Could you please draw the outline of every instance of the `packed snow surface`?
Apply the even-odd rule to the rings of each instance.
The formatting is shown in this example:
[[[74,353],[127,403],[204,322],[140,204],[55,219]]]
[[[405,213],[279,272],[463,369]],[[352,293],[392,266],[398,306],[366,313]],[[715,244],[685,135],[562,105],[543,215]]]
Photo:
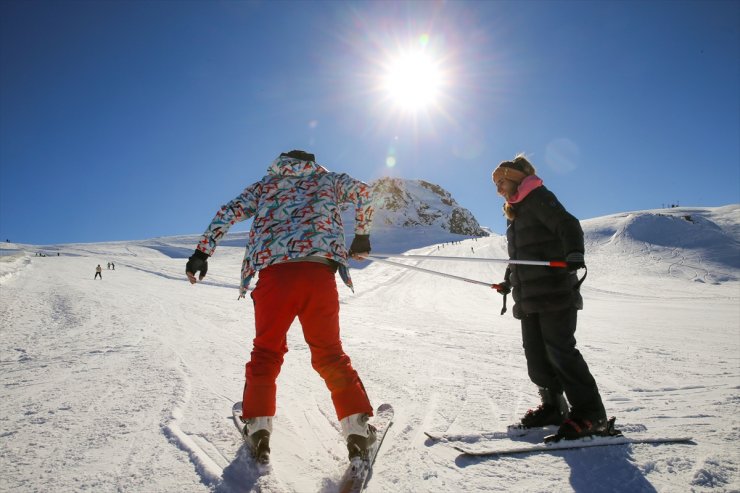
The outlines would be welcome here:
[[[388,401],[395,407],[395,418],[368,486],[368,492],[548,491],[740,491],[740,205],[717,208],[684,208],[632,212],[583,221],[587,242],[588,277],[582,288],[586,308],[579,314],[578,345],[598,383],[608,412],[632,436],[693,436],[693,444],[627,445],[488,459],[462,457],[447,443],[432,443],[422,431],[468,434],[502,431],[538,401],[527,375],[518,322],[509,313],[500,317],[501,297],[492,289],[377,262],[367,262],[353,270],[355,293],[339,285],[343,342],[375,406]],[[42,246],[7,244],[0,260],[0,491],[15,492],[243,492],[332,492],[347,465],[346,454],[327,389],[310,364],[310,356],[297,321],[288,335],[289,350],[279,380],[271,470],[263,475],[252,468],[229,414],[233,403],[241,399],[244,369],[253,339],[253,308],[250,300],[236,300],[244,234],[229,235],[211,260],[207,280],[194,286],[185,281],[184,266],[198,236],[111,243]],[[505,238],[499,235],[473,239],[429,229],[378,228],[371,236],[375,252],[506,259]],[[420,260],[398,262],[492,283],[501,281],[506,264]],[[469,447],[509,446],[535,440],[466,439]],[[102,280],[93,281],[96,264],[103,266]]]

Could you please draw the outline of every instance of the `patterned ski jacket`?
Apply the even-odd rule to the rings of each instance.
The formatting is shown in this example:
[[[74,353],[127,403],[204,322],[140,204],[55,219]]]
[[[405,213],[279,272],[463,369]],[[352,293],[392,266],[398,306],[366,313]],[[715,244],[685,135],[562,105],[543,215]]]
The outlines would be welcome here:
[[[355,234],[369,234],[373,211],[370,186],[343,173],[333,173],[312,161],[306,161],[281,155],[268,168],[266,177],[248,187],[237,197],[221,207],[204,233],[196,248],[210,256],[233,224],[254,217],[248,238],[241,273],[240,297],[244,297],[251,280],[259,270],[273,264],[309,256],[320,257],[337,262],[342,279],[348,287],[353,288],[348,269],[348,258],[341,215],[341,205],[350,203],[355,205]]]

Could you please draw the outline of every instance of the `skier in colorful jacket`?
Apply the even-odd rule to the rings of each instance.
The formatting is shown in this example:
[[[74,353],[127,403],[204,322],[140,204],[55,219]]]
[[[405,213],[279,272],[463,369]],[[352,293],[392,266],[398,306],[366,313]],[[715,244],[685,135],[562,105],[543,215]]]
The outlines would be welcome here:
[[[340,208],[342,204],[355,203],[355,235],[369,235],[373,211],[369,186],[345,174],[332,173],[308,158],[304,160],[290,157],[289,153],[283,153],[268,167],[267,174],[263,179],[249,186],[238,196],[220,209],[203,235],[196,249],[210,257],[218,244],[233,224],[255,217],[249,235],[242,267],[240,296],[244,297],[251,281],[257,271],[272,264],[307,257],[319,257],[336,262],[341,276],[346,285],[352,288]]]
[[[583,231],[578,220],[567,211],[537,175],[534,166],[520,154],[514,160],[501,162],[491,176],[499,194],[505,199],[504,212],[507,217],[507,239],[509,258],[519,260],[566,260],[567,269],[513,264],[506,269],[505,279],[498,291],[505,295],[513,289],[514,317],[521,321],[523,343],[530,379],[538,386],[542,402],[538,408],[528,411],[520,422],[526,427],[560,425],[559,432],[565,439],[606,432],[606,413],[595,381],[582,355],[576,347],[575,333],[577,321],[577,311],[583,308],[583,302],[579,289],[578,269],[585,268]],[[572,407],[569,411],[563,391]]]
[[[340,340],[339,305],[335,274],[338,270],[346,285],[353,288],[348,269],[349,257],[360,259],[370,251],[369,234],[373,212],[370,186],[345,174],[331,172],[316,163],[313,154],[296,150],[279,155],[268,168],[266,177],[246,188],[239,196],[220,208],[203,235],[186,266],[186,274],[192,284],[206,277],[208,260],[233,224],[253,217],[241,271],[240,297],[244,296],[253,277],[259,272],[258,281],[251,294],[254,304],[256,331],[250,360],[246,365],[242,415],[247,424],[247,436],[270,434],[276,408],[276,381],[287,349],[286,334],[294,319],[298,317],[312,355],[312,366],[322,377],[331,393],[337,416],[347,437],[353,433],[353,443],[363,444],[371,434],[366,422],[373,411],[361,380],[344,351]],[[346,248],[341,211],[342,204],[355,204],[354,238],[348,252]]]

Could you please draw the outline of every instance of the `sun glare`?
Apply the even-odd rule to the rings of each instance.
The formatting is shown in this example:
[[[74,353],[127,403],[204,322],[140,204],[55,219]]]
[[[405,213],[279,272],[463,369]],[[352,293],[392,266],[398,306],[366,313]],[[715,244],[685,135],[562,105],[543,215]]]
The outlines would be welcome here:
[[[422,110],[431,105],[436,103],[442,80],[440,66],[428,54],[420,50],[401,55],[389,64],[384,79],[384,88],[392,101],[405,110],[410,111]]]

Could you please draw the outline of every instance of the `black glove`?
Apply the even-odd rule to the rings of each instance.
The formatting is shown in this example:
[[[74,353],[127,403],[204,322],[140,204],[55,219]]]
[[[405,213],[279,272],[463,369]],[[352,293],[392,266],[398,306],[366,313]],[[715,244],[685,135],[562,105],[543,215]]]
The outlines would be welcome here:
[[[573,272],[586,267],[583,253],[575,251],[568,254],[565,259],[567,266],[568,271]]]
[[[349,258],[355,256],[353,255],[370,253],[371,249],[369,235],[365,235],[357,234],[354,238],[349,249],[348,254]]]
[[[508,280],[503,280],[500,284],[494,285],[495,289],[499,294],[503,295],[503,301],[502,308],[500,314],[503,315],[506,313],[507,309],[506,304],[508,295],[511,291],[511,285]],[[509,273],[507,270],[507,279]]]
[[[208,269],[208,265],[207,261],[209,257],[206,253],[196,249],[193,254],[190,256],[186,265],[186,274],[192,285],[196,282],[195,274],[200,270],[199,280],[203,280],[206,275]]]
[[[504,295],[508,295],[511,291],[511,285],[508,281],[504,281],[499,284],[498,284],[496,289],[499,294]]]

